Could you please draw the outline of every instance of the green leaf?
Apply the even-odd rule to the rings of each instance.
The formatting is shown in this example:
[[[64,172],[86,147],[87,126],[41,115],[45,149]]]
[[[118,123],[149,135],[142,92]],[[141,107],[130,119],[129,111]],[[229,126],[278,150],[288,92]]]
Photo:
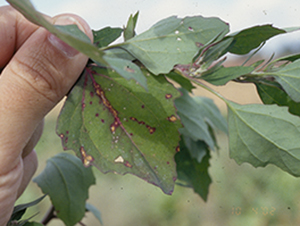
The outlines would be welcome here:
[[[61,153],[47,160],[47,165],[43,172],[37,177],[34,180],[42,190],[44,194],[48,194],[54,207],[58,217],[68,226],[73,226],[82,219],[85,213],[85,203],[88,197],[88,190],[91,185],[96,183],[91,168],[85,168],[79,159],[72,155],[65,153]]]
[[[289,112],[296,115],[300,116],[300,103],[297,103],[290,98],[281,88],[280,86],[270,84],[266,84],[257,82],[255,84],[259,95],[264,104],[276,104],[280,106],[288,106],[289,108]]]
[[[119,38],[121,34],[123,31],[124,30],[120,28],[116,28],[106,27],[102,29],[97,31],[95,31],[93,30],[94,41],[94,45],[95,45],[99,48],[105,47],[112,43],[113,42],[118,38]]]
[[[182,75],[172,71],[171,72],[165,75],[167,77],[180,85],[181,87],[190,92],[193,91],[191,90],[197,87],[194,87],[190,80],[185,77],[182,76]]]
[[[143,33],[134,37],[123,43],[118,45],[131,53],[135,57],[153,73],[155,74],[166,73],[170,72],[175,64],[187,64],[191,63],[194,56],[198,53],[199,49],[208,43],[218,35],[222,38],[228,31],[228,25],[222,21],[216,18],[204,18],[199,16],[197,17],[187,17],[183,19],[175,17],[170,17],[159,22]]]
[[[293,100],[296,102],[300,102],[300,59],[299,59],[285,66],[276,71],[272,72],[267,72],[264,74],[273,76],[278,83],[282,86],[285,91],[291,98]]]
[[[255,69],[252,67],[245,67],[241,66],[231,67],[226,67],[222,66],[215,70],[210,70],[204,73],[203,74],[200,78],[214,85],[220,86],[218,85],[224,85],[228,82],[241,76],[246,75],[252,72]]]
[[[43,224],[36,222],[28,222],[23,225],[25,226],[45,226]]]
[[[237,33],[233,34],[228,37],[234,37],[233,43],[234,44],[229,47],[229,52],[236,54],[246,54],[250,52],[252,50],[258,47],[264,42],[273,37],[280,34],[286,33],[287,31],[283,29],[279,29],[274,27],[271,25],[263,25],[261,26],[255,26],[241,31]]]
[[[206,51],[202,54],[204,54],[203,58],[202,63],[205,64],[205,68],[208,68],[211,64],[222,56],[227,53],[229,47],[232,43],[233,42],[233,38],[231,37],[227,37],[217,43],[214,43],[205,50],[202,51]]]
[[[83,161],[85,165],[94,165],[103,172],[115,172],[121,174],[131,173],[159,187],[167,194],[172,193],[176,176],[176,169],[174,158],[180,137],[178,130],[181,126],[180,122],[177,118],[173,101],[181,94],[162,76],[155,76],[144,70],[143,72],[147,79],[149,93],[131,80],[127,81],[111,70],[103,68],[92,67],[88,68],[71,92],[59,117],[57,131],[62,139],[64,148],[74,150]]]
[[[210,177],[208,173],[209,162],[210,156],[209,152],[206,150],[202,150],[206,153],[201,162],[199,163],[196,159],[192,158],[189,152],[185,146],[183,140],[180,143],[180,151],[175,156],[177,167],[178,179],[186,182],[186,186],[192,187],[196,193],[200,195],[204,201],[207,201],[207,198],[209,190],[209,186],[212,182]]]
[[[27,209],[28,208],[37,204],[41,201],[43,200],[46,195],[43,196],[29,203],[19,205],[15,206],[9,222],[10,223],[12,221],[16,220],[20,220],[25,213]]]
[[[86,203],[86,210],[92,213],[93,213],[93,214],[101,224],[103,224],[100,211],[94,206],[92,204]]]
[[[187,136],[183,136],[184,143],[185,147],[189,152],[192,158],[196,159],[199,162],[197,163],[201,163],[201,162],[203,158],[207,153],[208,149],[209,151],[207,144],[201,140],[195,141],[191,138]]]
[[[134,37],[135,35],[135,29],[139,13],[138,11],[134,16],[132,15],[130,15],[130,18],[128,20],[127,25],[124,30],[124,40],[126,41]]]
[[[280,107],[276,105],[260,105],[256,104],[248,105],[239,105],[232,102],[228,102],[229,143],[230,151],[230,157],[234,159],[239,164],[246,162],[251,163],[254,167],[265,166],[268,164],[273,164],[279,167],[283,170],[295,176],[300,176],[300,170],[299,166],[300,162],[300,117],[289,114],[287,107]]]
[[[120,58],[114,57],[110,57],[104,56],[105,61],[110,65],[112,69],[113,69],[120,75],[126,79],[129,80],[129,79],[133,79],[143,87],[147,90],[147,80],[146,78],[139,67],[135,64],[128,60]]]
[[[227,127],[225,119],[223,118],[218,109],[214,104],[213,101],[208,98],[202,97],[196,97],[194,98],[190,97],[187,91],[181,88],[182,96],[175,100],[175,104],[178,111],[178,114],[184,127],[183,129],[180,129],[180,133],[191,138],[195,141],[201,140],[205,142],[211,149],[214,149],[215,143],[213,138],[210,133],[208,125],[226,132],[227,131]]]
[[[64,26],[54,25],[47,21],[42,14],[35,10],[33,6],[29,0],[7,0],[10,4],[25,16],[29,21],[45,28],[63,41],[77,50],[83,53],[95,61],[104,65],[108,64],[103,60],[103,55],[104,55],[103,51],[98,50],[98,48],[92,44],[89,38],[75,25],[68,25]]]

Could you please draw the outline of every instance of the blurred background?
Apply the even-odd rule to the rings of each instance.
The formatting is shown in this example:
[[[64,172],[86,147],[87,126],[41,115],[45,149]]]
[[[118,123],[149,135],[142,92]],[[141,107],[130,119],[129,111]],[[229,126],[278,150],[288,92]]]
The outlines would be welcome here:
[[[213,182],[210,187],[208,199],[206,203],[190,189],[176,186],[172,196],[165,195],[157,188],[131,175],[121,176],[110,173],[105,175],[94,169],[97,180],[97,185],[91,187],[89,203],[93,204],[101,211],[104,225],[113,226],[137,225],[142,226],[196,226],[226,225],[235,226],[300,225],[300,201],[300,179],[294,177],[273,166],[256,169],[248,164],[237,165],[233,160],[229,159],[227,136],[218,132],[218,138],[220,149],[218,153],[212,153],[211,166],[209,172]],[[51,16],[61,13],[70,12],[75,13],[85,18],[93,29],[99,29],[106,26],[121,27],[125,24],[130,14],[140,11],[140,15],[137,27],[137,33],[141,33],[159,20],[172,15],[185,16],[200,15],[208,17],[218,17],[230,24],[231,32],[256,25],[271,24],[280,28],[300,26],[300,1],[296,0],[212,0],[208,1],[182,0],[113,0],[109,1],[101,0],[62,0],[41,1],[32,1],[38,10]],[[56,120],[62,103],[46,117],[44,134],[36,148],[40,163],[36,176],[40,173],[45,166],[47,159],[62,151],[60,140],[55,133]],[[275,58],[288,53],[300,52],[300,31],[294,33],[278,36],[267,43],[258,56],[261,59],[267,59],[275,52]],[[214,88],[227,98],[243,104],[260,102],[255,89],[252,85],[239,85],[230,82],[227,86]],[[23,196],[19,199],[18,203],[29,202],[41,196],[40,190],[35,183],[31,183]],[[41,213],[34,220],[40,220],[49,207],[50,203],[47,197],[38,207],[28,210],[27,217],[39,212]],[[83,221],[87,225],[100,225],[92,215],[88,213]],[[242,59],[232,56],[226,65],[241,65]],[[225,117],[227,108],[221,101],[214,99]],[[201,89],[197,89],[194,95],[202,95],[213,97]],[[53,226],[64,225],[60,222],[54,220],[48,225]],[[0,0],[0,6],[7,4],[4,0]]]

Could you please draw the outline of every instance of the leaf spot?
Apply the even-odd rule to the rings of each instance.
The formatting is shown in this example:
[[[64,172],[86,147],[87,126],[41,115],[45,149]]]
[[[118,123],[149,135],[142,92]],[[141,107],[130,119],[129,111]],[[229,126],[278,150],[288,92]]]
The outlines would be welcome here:
[[[83,146],[81,146],[80,151],[82,158],[83,165],[86,167],[89,167],[94,160],[94,158],[90,155],[87,154]]]
[[[127,167],[132,168],[132,165],[127,161],[123,164]]]
[[[96,112],[95,117],[99,117],[99,113],[97,113]]]
[[[168,99],[172,98],[172,94],[167,94],[166,93],[165,98]]]
[[[124,162],[124,158],[122,156],[118,156],[114,161],[116,163],[123,163]]]
[[[124,69],[128,72],[133,73],[136,71],[128,66],[127,65]]]
[[[179,144],[176,148],[176,152],[180,152],[180,147]]]
[[[177,30],[176,29],[175,34],[179,34],[179,31]]]
[[[140,107],[144,109],[145,106],[143,105]]]
[[[195,42],[196,46],[200,48],[200,47],[205,46],[201,43],[197,42],[196,43]]]
[[[175,122],[177,119],[177,117],[173,115],[172,115],[166,119],[171,122]]]
[[[183,40],[179,37],[178,36],[177,41],[181,41]]]
[[[195,30],[191,27],[188,27],[188,30],[193,32]]]

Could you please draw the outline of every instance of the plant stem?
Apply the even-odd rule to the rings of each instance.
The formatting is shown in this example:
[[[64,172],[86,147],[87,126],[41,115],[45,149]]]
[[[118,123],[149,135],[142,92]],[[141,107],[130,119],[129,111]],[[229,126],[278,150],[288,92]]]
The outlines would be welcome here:
[[[49,210],[48,210],[46,214],[42,220],[41,222],[43,225],[47,225],[52,219],[57,218],[55,214],[54,215],[55,210],[53,205],[52,205]]]

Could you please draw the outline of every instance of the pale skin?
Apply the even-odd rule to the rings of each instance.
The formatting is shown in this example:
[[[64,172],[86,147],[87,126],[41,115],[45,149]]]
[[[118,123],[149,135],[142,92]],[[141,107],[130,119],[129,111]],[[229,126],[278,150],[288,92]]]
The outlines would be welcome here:
[[[1,72],[0,79],[0,195],[0,226],[5,226],[11,215],[15,201],[22,194],[32,177],[37,167],[37,157],[34,148],[42,133],[43,119],[48,112],[66,95],[78,78],[87,62],[88,58],[55,38],[47,31],[29,22],[15,10],[8,6],[0,7],[0,68]],[[92,40],[93,36],[88,24],[81,18],[75,15],[66,14],[47,19],[54,24],[77,24],[80,29]]]

